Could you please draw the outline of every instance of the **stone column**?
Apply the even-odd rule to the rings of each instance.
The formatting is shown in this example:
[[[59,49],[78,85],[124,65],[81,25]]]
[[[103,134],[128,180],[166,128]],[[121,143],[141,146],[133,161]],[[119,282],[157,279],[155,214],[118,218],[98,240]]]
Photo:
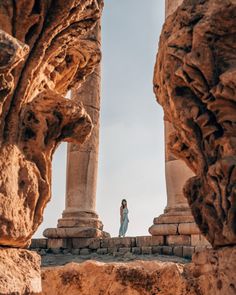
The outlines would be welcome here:
[[[100,96],[101,72],[100,65],[98,65],[95,70],[87,79],[79,89],[72,91],[72,99],[81,101],[92,120],[94,127],[91,136],[87,142],[81,146],[74,144],[68,144],[67,151],[67,167],[66,190],[66,196],[65,209],[62,214],[62,218],[58,220],[57,228],[53,229],[46,229],[44,232],[44,236],[51,238],[81,237],[81,238],[104,237],[109,236],[107,233],[103,232],[103,225],[96,212],[96,198],[97,178],[98,162],[99,138],[100,102]],[[91,38],[96,38],[100,43],[101,39],[101,30],[99,23],[91,35]]]
[[[158,217],[154,218],[154,223],[149,229],[150,235],[165,235],[188,234],[197,234],[200,232],[198,228],[195,223],[186,199],[183,194],[183,187],[187,179],[195,175],[193,173],[182,160],[175,158],[168,150],[167,145],[169,136],[172,132],[173,128],[172,124],[167,121],[164,121],[165,135],[165,173],[166,177],[167,197],[167,205],[165,209],[163,214]],[[175,11],[179,5],[184,1],[182,0],[166,0],[166,17]]]

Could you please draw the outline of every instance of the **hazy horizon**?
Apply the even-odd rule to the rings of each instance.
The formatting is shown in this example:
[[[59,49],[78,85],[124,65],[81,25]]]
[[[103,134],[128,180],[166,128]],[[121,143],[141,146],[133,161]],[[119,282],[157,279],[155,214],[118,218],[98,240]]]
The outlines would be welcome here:
[[[164,144],[163,113],[161,107],[156,103],[152,88],[152,78],[159,37],[164,19],[164,0],[149,0],[145,5],[143,0],[105,0],[105,4],[102,22],[102,51],[103,55],[102,66],[101,122],[99,163],[97,197],[97,212],[104,225],[104,230],[108,232],[113,236],[117,236],[119,228],[119,209],[121,200],[124,196],[128,202],[130,222],[127,235],[131,236],[148,234],[148,229],[152,224],[153,218],[161,214],[166,206],[166,195],[164,161]],[[56,227],[57,221],[64,209],[65,197],[66,165],[66,144],[62,144],[56,152],[53,159],[52,198],[44,213],[44,221],[34,236],[40,238],[44,229],[50,227]]]

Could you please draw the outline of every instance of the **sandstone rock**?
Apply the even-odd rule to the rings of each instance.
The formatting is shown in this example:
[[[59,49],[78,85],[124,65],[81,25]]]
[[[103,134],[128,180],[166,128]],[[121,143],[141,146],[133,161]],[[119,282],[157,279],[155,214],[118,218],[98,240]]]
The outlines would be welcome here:
[[[150,234],[154,236],[172,235],[173,235],[177,234],[178,226],[178,224],[153,224],[149,229]]]
[[[236,71],[235,65],[236,61],[235,41],[236,27],[235,19],[236,11],[236,1],[207,0],[209,1],[185,0],[174,13],[168,17],[164,26],[160,40],[154,76],[154,89],[158,102],[163,106],[166,120],[172,123],[174,130],[169,139],[169,150],[178,158],[183,159],[196,175],[186,183],[184,190],[196,222],[202,232],[214,247],[232,244],[236,244],[236,229],[235,225],[236,215],[235,202],[236,164],[236,143],[235,139],[236,121],[236,109],[235,105],[236,95],[235,77]]]
[[[131,237],[120,238],[118,237],[116,238],[112,238],[102,239],[101,242],[101,247],[110,248],[115,248],[128,247],[132,247],[136,246],[135,238]]]
[[[54,239],[58,239],[75,238],[88,238],[93,237],[102,238],[104,234],[104,232],[95,228],[76,227],[72,227],[70,228],[47,228],[43,233],[44,236],[47,237]]]
[[[115,295],[119,294],[126,295],[148,295],[152,294],[165,295],[178,295],[183,294],[193,295],[197,294],[192,292],[186,293],[181,293],[183,289],[187,289],[187,280],[182,276],[183,272],[183,266],[172,263],[148,262],[139,261],[127,263],[112,263],[106,264],[93,261],[89,261],[79,264],[71,263],[63,267],[45,268],[42,271],[42,275],[43,295],[70,295],[94,295],[105,294]]]
[[[136,246],[139,247],[143,247],[154,246],[163,245],[164,243],[164,236],[139,236],[137,237],[136,238]]]
[[[211,247],[210,243],[208,242],[204,236],[200,235],[191,235],[191,245],[194,246],[206,246]]]
[[[73,238],[72,241],[72,247],[75,248],[82,248],[89,247],[91,249],[96,249],[100,248],[101,240],[100,238]]]
[[[58,239],[54,238],[56,239],[48,239],[47,242],[47,247],[50,249],[58,249],[62,248],[63,249],[70,248],[72,247],[72,243],[71,239]]]
[[[39,255],[34,252],[26,250],[15,249],[5,248],[0,248],[0,294],[17,294],[21,295],[30,294],[41,294],[41,277],[40,266],[41,260]]]
[[[70,88],[79,86],[94,69],[100,61],[100,52],[98,43],[87,36],[94,29],[101,14],[102,6],[102,0],[62,1],[27,1],[19,0],[14,3],[6,1],[0,1],[0,138],[1,142],[0,153],[0,245],[23,247],[28,245],[31,237],[42,221],[43,210],[50,198],[51,172],[51,162],[53,153],[61,141],[71,142],[81,144],[87,139],[91,132],[92,126],[91,120],[80,103],[72,100],[65,99],[64,96]]]
[[[191,243],[191,239],[190,235],[168,235],[166,238],[166,244],[169,245],[190,245]]]
[[[115,295],[119,294],[126,295],[149,295],[153,294],[166,295],[235,295],[236,287],[235,269],[236,265],[236,247],[228,247],[217,250],[208,249],[203,252],[194,254],[193,259],[193,263],[188,263],[184,265],[172,262],[144,261],[139,260],[125,263],[112,262],[106,263],[92,261],[88,261],[81,264],[71,263],[61,267],[50,267],[42,269],[42,281],[43,295],[72,295],[76,294],[85,295]],[[190,254],[191,247],[182,247]]]
[[[186,222],[187,223],[183,223],[179,224],[178,229],[178,233],[181,235],[199,234],[200,234],[200,230],[198,226],[193,222],[190,223]]]

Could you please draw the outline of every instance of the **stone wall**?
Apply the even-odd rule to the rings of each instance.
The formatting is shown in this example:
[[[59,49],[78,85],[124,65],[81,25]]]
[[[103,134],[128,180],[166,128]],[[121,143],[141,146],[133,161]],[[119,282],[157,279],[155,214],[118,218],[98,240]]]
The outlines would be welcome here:
[[[173,255],[186,258],[191,258],[193,253],[212,247],[202,235],[197,234],[195,235],[178,235],[156,236],[143,236],[119,238],[105,238],[107,239],[93,238],[86,239],[84,238],[50,239],[33,239],[31,245],[31,249],[36,251],[41,255],[45,255],[48,253],[52,253],[56,254],[63,253],[65,254],[70,253],[78,255],[87,255],[92,253],[105,254],[122,255],[127,253],[138,254],[154,254]]]

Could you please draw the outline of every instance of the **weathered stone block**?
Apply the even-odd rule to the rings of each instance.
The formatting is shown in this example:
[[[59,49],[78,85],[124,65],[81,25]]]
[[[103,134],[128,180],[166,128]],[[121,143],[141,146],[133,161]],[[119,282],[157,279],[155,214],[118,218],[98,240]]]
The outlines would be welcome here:
[[[162,249],[162,254],[167,255],[173,255],[173,247],[169,246],[163,246]]]
[[[82,228],[77,227],[79,228],[49,228],[44,230],[43,235],[48,238],[52,238],[56,239],[56,238],[60,239],[60,238],[64,239],[63,238],[69,239],[67,238],[101,238],[103,235],[103,231],[100,230],[95,228]]]
[[[100,248],[100,238],[73,238],[72,241],[72,247],[75,248],[81,249],[84,248],[96,249]]]
[[[136,243],[137,247],[145,247],[159,245],[163,245],[164,243],[164,236],[138,236],[140,237],[136,237]]]
[[[200,234],[200,230],[196,224],[197,223],[192,222],[190,223],[183,223],[179,224],[178,229],[178,233],[181,235],[185,235]]]
[[[89,248],[93,250],[95,250],[99,248],[100,248],[101,244],[101,239],[94,239],[90,242],[92,243],[89,243]]]
[[[131,248],[127,247],[121,247],[123,248],[119,248],[119,253],[124,254],[129,253],[127,252],[131,252]]]
[[[0,248],[0,294],[17,294],[21,295],[26,294],[41,294],[41,273],[40,266],[41,260],[39,255],[35,251],[31,251],[23,249],[5,248]]]
[[[195,246],[194,249],[195,247],[194,253],[202,252],[206,250],[208,248],[205,246]]]
[[[178,224],[153,224],[149,229],[149,233],[154,236],[172,235],[173,235],[177,234]]]
[[[91,249],[85,248],[81,249],[80,250],[80,255],[88,255],[92,252]]]
[[[71,250],[69,249],[64,249],[63,251],[62,249],[62,253],[66,255],[71,255]]]
[[[45,256],[47,253],[46,249],[40,249],[40,253],[39,251],[40,256]]]
[[[152,253],[152,247],[147,247],[143,246],[142,248],[141,246],[142,254],[147,255],[151,255]]]
[[[141,248],[139,247],[132,247],[132,250],[131,250],[134,255],[138,255],[142,253]]]
[[[173,247],[173,253],[174,255],[179,257],[183,257],[183,247],[181,246],[177,246]]]
[[[62,248],[52,248],[51,251],[53,254],[59,254],[63,253],[63,252]]]
[[[52,249],[57,248],[57,249],[62,248],[71,248],[71,239],[48,239],[47,246],[47,247]]]
[[[198,235],[191,235],[191,246],[211,246],[211,245],[203,235],[196,234]]]
[[[183,246],[183,257],[186,258],[191,259],[193,254],[194,254],[195,248],[196,247],[188,246]]]
[[[191,240],[190,235],[170,235],[166,237],[166,244],[169,245],[184,245],[188,246],[189,245],[190,247],[191,243]]]
[[[136,245],[136,243],[135,238],[131,237],[126,237],[124,238],[114,238],[102,239],[101,242],[101,247],[104,248],[114,248],[131,247],[135,247]]]
[[[97,250],[97,254],[102,255],[104,255],[108,253],[108,248],[100,248],[98,249]]]
[[[188,222],[194,222],[194,219],[192,215],[186,215],[184,211],[184,213],[178,212],[178,216],[177,214],[173,215],[169,214],[163,214],[158,217],[154,218],[153,224],[178,224]]]
[[[162,254],[162,246],[152,246],[152,254]]]
[[[108,253],[111,254],[118,252],[118,248],[116,247],[110,247],[112,248],[108,248]]]
[[[80,253],[80,249],[71,249],[71,253],[74,255],[79,255]]]
[[[43,238],[39,238],[41,239],[32,239],[31,241],[30,248],[33,249],[37,248],[42,249],[46,249],[47,247],[47,239]]]

